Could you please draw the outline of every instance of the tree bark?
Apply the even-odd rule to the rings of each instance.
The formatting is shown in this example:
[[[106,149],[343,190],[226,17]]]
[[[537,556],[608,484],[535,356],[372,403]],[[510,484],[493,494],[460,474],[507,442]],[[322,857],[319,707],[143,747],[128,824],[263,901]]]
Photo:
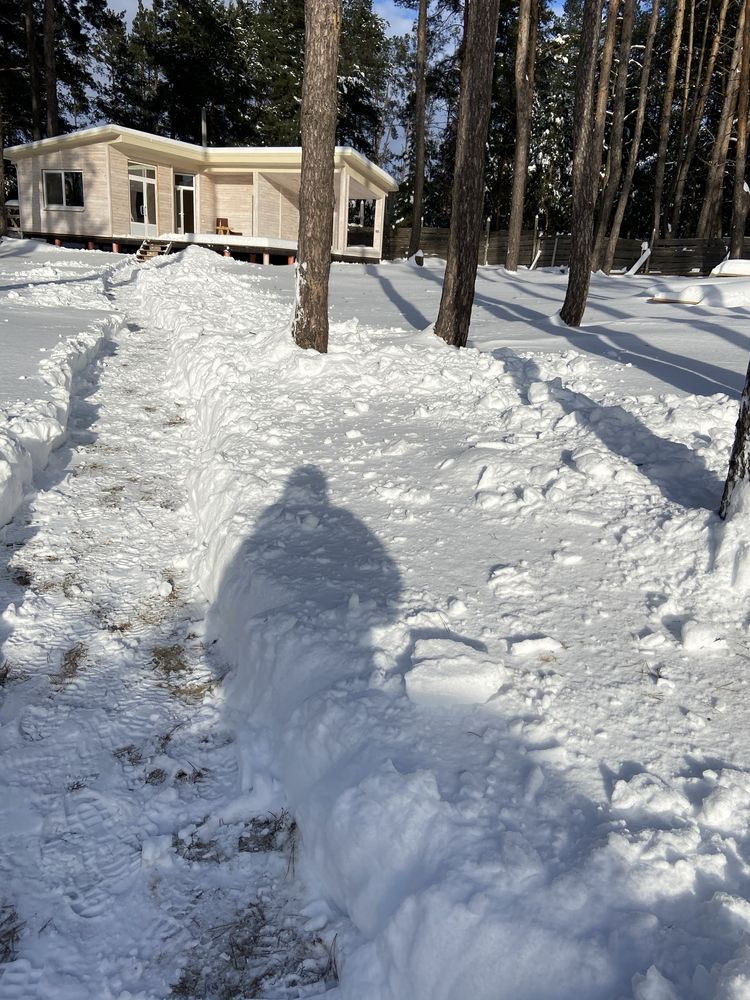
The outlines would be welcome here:
[[[5,125],[2,92],[0,92],[0,240],[6,235],[8,230],[7,213],[5,202],[5,176],[4,157]]]
[[[635,0],[624,0],[619,52],[619,58],[613,103],[613,118],[610,132],[608,162],[594,247],[593,271],[598,270],[605,261],[606,255],[604,243],[616,195],[622,175],[623,142],[629,63],[635,15]]]
[[[722,109],[717,128],[696,235],[700,239],[707,239],[714,235],[721,235],[721,204],[724,178],[732,129],[741,81],[740,73],[742,54],[746,6],[744,3],[739,14],[728,78]],[[743,86],[747,88],[747,80]]]
[[[720,518],[725,519],[730,510],[732,496],[737,486],[748,479],[750,472],[750,365],[747,372],[739,409],[738,419],[736,424],[734,441],[730,458],[727,477],[719,510]]]
[[[596,178],[601,164],[601,145],[594,148],[595,129],[594,87],[603,0],[584,0],[578,62],[576,73],[573,127],[572,202],[571,211],[571,258],[566,296],[560,314],[562,320],[569,326],[579,326],[584,313],[591,275],[594,206]]]
[[[57,88],[56,46],[56,35],[57,19],[56,0],[45,0],[43,18],[43,39],[45,74],[47,125],[47,136],[50,137],[59,134],[59,114]]]
[[[28,60],[31,102],[32,140],[37,141],[42,138],[40,109],[41,103],[41,88],[37,52],[33,0],[25,0],[24,20]]]
[[[744,238],[750,201],[750,195],[747,190],[746,173],[749,118],[750,110],[750,0],[744,0],[744,28],[740,80],[746,82],[740,84],[738,99],[738,111],[731,230],[730,259],[742,258],[744,246]]]
[[[426,117],[425,113],[426,95],[427,10],[428,0],[419,0],[419,8],[417,32],[417,50],[415,92],[415,118],[414,141],[415,147],[413,209],[412,224],[408,254],[409,258],[414,256],[420,248],[422,223],[425,164],[425,145]]]
[[[679,54],[683,30],[686,0],[676,0],[672,39],[660,120],[654,191],[652,236],[651,241],[652,245],[661,236],[662,201],[665,177],[667,152]]]
[[[305,0],[305,48],[301,118],[302,156],[300,187],[300,210],[296,300],[292,332],[295,342],[302,348],[326,352],[328,345],[328,291],[333,233],[334,198],[334,159],[336,128],[338,55],[342,13],[341,0]],[[349,205],[341,204],[338,211],[346,213]]]
[[[530,144],[535,60],[535,27],[538,16],[538,0],[519,0],[518,32],[515,61],[516,121],[516,135],[508,242],[505,267],[510,271],[516,271],[518,267]]]
[[[675,190],[672,217],[672,234],[677,236],[687,180],[694,156],[699,132],[710,90],[716,62],[722,39],[729,4],[729,0],[722,0],[718,16],[717,25],[704,75],[701,82],[698,97],[692,110],[687,146],[680,163]]]
[[[608,240],[604,262],[604,270],[609,273],[612,267],[617,244],[637,165],[640,142],[644,125],[654,45],[659,15],[659,0],[653,0],[644,52],[639,91],[639,101],[633,131],[633,135],[622,185],[618,199]]]
[[[453,346],[462,347],[467,344],[479,255],[484,194],[484,170],[491,103],[492,82],[498,23],[499,0],[466,0],[457,133],[457,141],[450,226],[445,276],[435,334]]]

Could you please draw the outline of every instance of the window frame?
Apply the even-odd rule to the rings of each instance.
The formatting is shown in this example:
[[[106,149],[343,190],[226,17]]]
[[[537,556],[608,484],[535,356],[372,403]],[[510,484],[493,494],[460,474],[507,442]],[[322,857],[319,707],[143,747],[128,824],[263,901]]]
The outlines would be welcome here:
[[[86,201],[84,179],[84,172],[81,170],[58,168],[43,168],[42,173],[42,184],[45,210],[82,212],[85,211],[85,203]],[[81,192],[83,203],[82,205],[68,205],[66,202],[66,191],[65,174],[79,174],[81,178]],[[48,174],[57,174],[61,179],[62,195],[63,203],[49,203],[46,178]]]

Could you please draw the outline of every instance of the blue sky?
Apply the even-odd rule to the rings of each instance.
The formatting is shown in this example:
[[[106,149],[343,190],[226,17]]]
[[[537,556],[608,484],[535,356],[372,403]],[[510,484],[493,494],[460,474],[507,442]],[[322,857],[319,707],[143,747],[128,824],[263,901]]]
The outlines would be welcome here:
[[[415,17],[415,13],[403,8],[397,7],[393,0],[374,0],[373,6],[376,12],[382,16],[390,25],[392,34],[404,34],[411,30]],[[130,21],[137,10],[137,0],[111,0],[111,7],[118,11],[125,11]],[[145,0],[146,6],[150,6],[149,0]]]

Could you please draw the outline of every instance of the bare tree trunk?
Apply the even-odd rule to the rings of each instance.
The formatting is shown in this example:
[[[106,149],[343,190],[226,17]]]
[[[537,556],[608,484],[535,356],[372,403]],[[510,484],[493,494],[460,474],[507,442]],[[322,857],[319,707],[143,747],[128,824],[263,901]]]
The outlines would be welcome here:
[[[457,142],[450,227],[445,275],[439,311],[434,333],[453,346],[462,347],[466,345],[470,324],[479,254],[484,193],[484,173],[486,142],[491,106],[491,95],[498,22],[499,0],[466,0],[457,133]]]
[[[677,67],[683,30],[686,0],[676,0],[672,39],[668,64],[666,85],[663,97],[659,129],[659,137],[654,188],[652,244],[659,239],[661,232],[662,202],[665,177],[667,152],[676,79]]]
[[[594,246],[593,270],[598,270],[606,258],[604,242],[616,195],[622,175],[623,139],[629,65],[635,14],[635,0],[625,0],[623,11],[619,53],[619,59],[613,105],[613,119],[610,133],[608,165]]]
[[[596,179],[601,163],[601,145],[594,147],[596,132],[596,112],[594,106],[594,86],[601,22],[602,0],[584,0],[578,62],[576,73],[573,128],[573,144],[571,231],[571,258],[566,296],[560,314],[562,320],[569,326],[579,326],[584,313],[591,276],[594,207]]]
[[[743,254],[745,233],[748,211],[750,207],[750,194],[747,190],[746,172],[749,118],[750,108],[750,0],[744,0],[744,28],[740,80],[746,82],[740,84],[738,100],[738,114],[732,211],[730,257],[734,259],[741,258]]]
[[[415,169],[412,225],[407,257],[413,257],[420,248],[425,166],[425,146],[426,62],[427,36],[427,12],[428,0],[419,0],[419,8],[417,34],[417,50],[415,92],[415,129],[414,133],[415,151]]]
[[[511,203],[506,261],[506,270],[517,271],[519,258],[530,144],[535,60],[535,47],[532,43],[536,36],[535,26],[538,18],[538,0],[519,0],[518,32],[515,61],[516,122],[516,135]]]
[[[644,52],[639,91],[639,101],[633,131],[633,135],[622,185],[618,199],[607,245],[604,263],[604,270],[609,273],[612,267],[617,244],[636,169],[641,138],[644,125],[654,44],[659,16],[659,0],[653,0]]]
[[[24,20],[28,60],[31,102],[32,139],[36,141],[42,138],[41,128],[40,105],[41,89],[37,53],[33,0],[25,0]]]
[[[689,10],[688,35],[681,107],[679,135],[676,148],[680,152],[682,151],[687,130],[687,122],[689,110],[689,102],[692,79],[692,70],[695,24],[695,0],[691,0]],[[704,50],[706,33],[704,29],[704,39],[701,54],[701,58]],[[707,19],[710,14],[710,2],[707,11]]]
[[[4,109],[2,97],[2,93],[0,90],[0,240],[6,235],[8,230],[7,213],[5,202],[5,178],[4,155],[5,129]]]
[[[718,16],[717,25],[704,75],[701,82],[698,97],[692,110],[690,127],[688,134],[687,148],[681,160],[676,183],[672,216],[672,233],[677,236],[687,180],[694,156],[699,132],[711,86],[716,62],[722,39],[729,4],[729,0],[722,0]]]
[[[730,510],[732,496],[737,486],[748,479],[750,474],[750,367],[749,365],[739,408],[739,413],[735,431],[735,437],[730,458],[727,477],[719,510],[719,514],[722,519],[726,518]]]
[[[305,48],[301,118],[302,156],[300,187],[300,209],[296,299],[292,333],[295,342],[302,348],[326,352],[328,345],[328,291],[333,233],[334,198],[334,158],[336,131],[338,54],[342,14],[341,0],[305,0]],[[338,211],[348,212],[348,204],[341,204]]]
[[[59,115],[57,89],[56,47],[56,33],[57,19],[56,0],[44,0],[43,29],[47,122],[47,136],[50,137],[59,134]]]
[[[739,14],[728,78],[722,109],[717,128],[696,235],[700,239],[707,239],[716,234],[717,225],[721,228],[721,202],[728,152],[740,85],[740,71],[742,56],[746,4],[743,4]],[[748,85],[745,79],[744,88]]]

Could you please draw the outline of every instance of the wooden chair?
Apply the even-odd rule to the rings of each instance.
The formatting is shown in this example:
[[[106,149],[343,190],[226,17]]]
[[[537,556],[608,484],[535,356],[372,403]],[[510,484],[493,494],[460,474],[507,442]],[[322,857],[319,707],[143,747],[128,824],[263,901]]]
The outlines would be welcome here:
[[[240,232],[231,230],[229,226],[227,218],[216,218],[216,235],[244,235]]]

